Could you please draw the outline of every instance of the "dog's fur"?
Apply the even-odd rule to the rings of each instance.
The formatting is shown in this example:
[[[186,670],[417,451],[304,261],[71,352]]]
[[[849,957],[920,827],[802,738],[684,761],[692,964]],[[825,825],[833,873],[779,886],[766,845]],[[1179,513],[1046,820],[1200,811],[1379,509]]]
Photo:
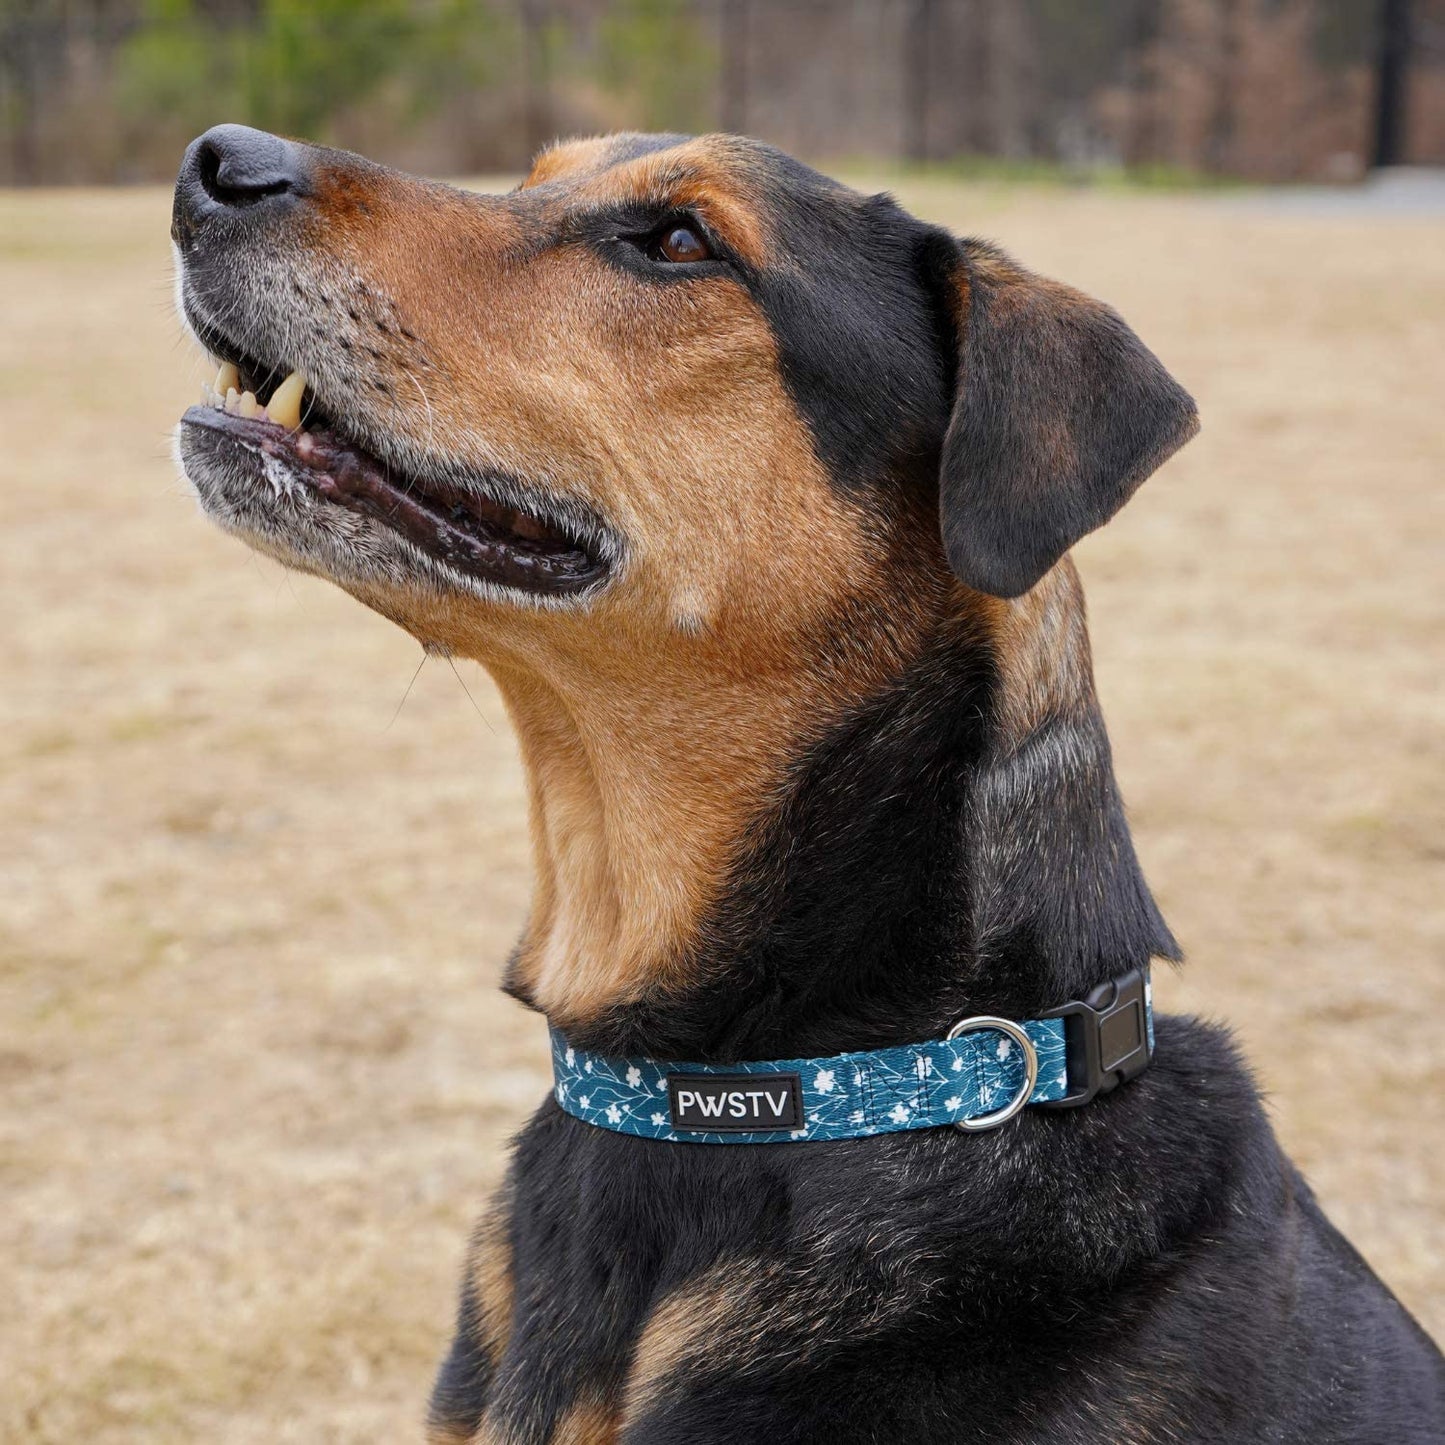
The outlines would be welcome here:
[[[182,461],[211,515],[261,549],[331,578],[435,648],[480,659],[491,671],[517,725],[531,790],[537,895],[507,986],[588,1049],[711,1062],[819,1054],[932,1038],[969,1013],[1030,1018],[1154,957],[1178,957],[1132,853],[1095,694],[1072,543],[1107,519],[1196,426],[1193,403],[1109,309],[747,140],[625,136],[553,147],[509,197],[469,196],[318,148],[277,147],[237,194],[212,195],[217,152],[252,144],[230,132],[191,149],[178,188],[175,226],[186,315],[213,351],[303,370],[338,432],[421,489],[445,477],[585,531],[606,576],[576,596],[531,595],[453,568],[381,521],[325,499],[299,475],[260,473],[183,428]],[[455,1340],[431,1402],[431,1440],[568,1445],[761,1442],[1419,1442],[1445,1440],[1445,1361],[1327,1220],[1273,1138],[1249,1074],[1219,1029],[1164,1017],[1151,1069],[1081,1110],[1026,1113],[987,1135],[935,1130],[829,1143],[711,1148],[639,1140],[588,1127],[547,1101],[527,1127],[469,1255]],[[712,258],[678,265],[656,253],[655,235],[680,223],[706,238]]]

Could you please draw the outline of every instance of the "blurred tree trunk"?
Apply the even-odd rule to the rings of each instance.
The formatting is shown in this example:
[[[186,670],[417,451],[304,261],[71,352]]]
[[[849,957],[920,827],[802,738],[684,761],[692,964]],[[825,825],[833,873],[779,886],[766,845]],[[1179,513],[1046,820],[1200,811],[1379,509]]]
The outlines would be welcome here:
[[[720,16],[721,42],[720,108],[722,130],[743,135],[747,128],[747,94],[748,76],[747,65],[749,26],[749,0],[722,0]]]
[[[530,159],[552,138],[548,133],[546,27],[547,7],[544,0],[522,0],[520,15],[522,30],[522,109],[524,142]]]
[[[52,7],[38,0],[21,0],[0,10],[0,97],[9,113],[9,163],[12,182],[21,185],[35,185],[41,180],[40,170],[38,110],[44,46],[58,49],[62,42],[58,26],[46,23]]]
[[[990,100],[991,78],[994,72],[993,51],[992,0],[969,0],[969,41],[964,64],[961,68],[964,96],[964,128],[967,150],[973,155],[990,155],[994,151],[993,115]]]
[[[1034,47],[1034,37],[1030,34],[1028,8],[1011,0],[991,0],[987,14],[988,56],[987,87],[991,153],[1011,159],[1018,159],[1029,155],[1029,117],[1035,98],[1031,93],[1029,63]]]
[[[1380,0],[1372,166],[1377,168],[1402,164],[1407,150],[1406,131],[1410,50],[1412,37],[1409,0]]]
[[[928,139],[930,57],[933,29],[933,0],[911,0],[904,46],[903,98],[904,102],[904,155],[907,160],[922,162],[929,158]]]
[[[1157,160],[1159,148],[1159,120],[1157,99],[1157,46],[1161,31],[1161,0],[1135,0],[1128,39],[1127,86],[1130,96],[1127,123],[1123,146],[1123,159],[1126,166],[1137,167]]]
[[[1237,120],[1239,73],[1243,49],[1240,0],[1218,0],[1218,41],[1214,101],[1207,142],[1206,168],[1217,174],[1227,173],[1232,167]]]

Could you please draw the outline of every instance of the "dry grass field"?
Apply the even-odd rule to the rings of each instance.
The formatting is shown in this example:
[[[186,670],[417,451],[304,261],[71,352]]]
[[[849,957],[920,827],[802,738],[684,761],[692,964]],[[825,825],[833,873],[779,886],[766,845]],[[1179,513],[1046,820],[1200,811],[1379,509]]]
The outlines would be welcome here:
[[[289,576],[208,528],[172,472],[167,434],[204,374],[171,313],[165,192],[0,194],[0,666],[0,1440],[38,1445],[402,1441],[416,1439],[429,1376],[447,1339],[463,1238],[515,1130],[546,1089],[544,1026],[493,989],[529,885],[521,782],[504,712],[479,668],[425,664],[412,641],[326,585]],[[1275,215],[1214,200],[918,183],[899,188],[907,204],[1114,301],[1200,399],[1205,431],[1106,531],[1080,547],[1105,706],[1143,860],[1191,963],[1159,982],[1164,1006],[1229,1019],[1257,1064],[1282,1135],[1343,1227],[1437,1336],[1445,1336],[1445,705],[1441,685],[1445,584],[1445,223]]]

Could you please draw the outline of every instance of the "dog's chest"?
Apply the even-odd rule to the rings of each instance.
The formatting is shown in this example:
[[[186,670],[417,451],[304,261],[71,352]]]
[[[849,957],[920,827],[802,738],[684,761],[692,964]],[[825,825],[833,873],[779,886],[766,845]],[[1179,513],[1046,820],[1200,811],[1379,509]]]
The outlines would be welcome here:
[[[618,1439],[626,1426],[689,1388],[697,1373],[744,1364],[755,1344],[746,1322],[756,1319],[769,1273],[789,1251],[791,1201],[787,1171],[750,1150],[678,1149],[610,1134],[565,1119],[558,1128],[533,1126],[521,1140],[511,1179],[475,1236],[464,1284],[460,1327],[433,1401],[434,1439],[513,1445],[597,1445]]]

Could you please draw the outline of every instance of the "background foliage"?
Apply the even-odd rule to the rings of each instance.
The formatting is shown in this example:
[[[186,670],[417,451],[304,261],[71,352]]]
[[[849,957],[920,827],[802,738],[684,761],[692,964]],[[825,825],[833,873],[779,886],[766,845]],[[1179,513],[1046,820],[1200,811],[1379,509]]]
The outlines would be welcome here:
[[[393,163],[442,174],[515,168],[555,134],[630,128],[747,130],[817,159],[896,157],[958,166],[978,163],[1280,179],[1357,177],[1368,155],[1381,0],[945,0],[257,0],[0,0],[0,182],[163,179],[187,138],[218,120],[236,120],[358,148]],[[1445,0],[1413,0],[1406,159],[1445,162]]]

